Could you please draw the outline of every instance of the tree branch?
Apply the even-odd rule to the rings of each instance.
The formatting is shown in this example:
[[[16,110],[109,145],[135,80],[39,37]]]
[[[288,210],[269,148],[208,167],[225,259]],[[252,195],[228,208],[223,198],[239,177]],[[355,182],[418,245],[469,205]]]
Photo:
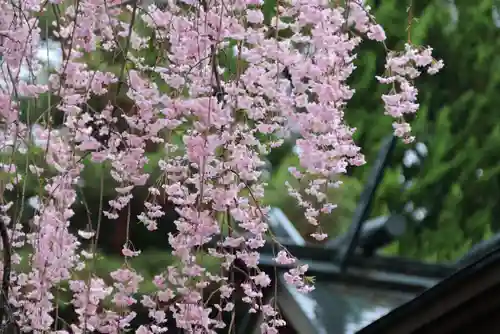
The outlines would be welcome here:
[[[0,218],[0,236],[2,241],[3,251],[3,270],[2,283],[0,297],[0,324],[1,324],[5,316],[9,317],[5,312],[9,309],[8,304],[8,296],[10,283],[11,261],[11,247],[8,234],[8,231],[4,221]]]

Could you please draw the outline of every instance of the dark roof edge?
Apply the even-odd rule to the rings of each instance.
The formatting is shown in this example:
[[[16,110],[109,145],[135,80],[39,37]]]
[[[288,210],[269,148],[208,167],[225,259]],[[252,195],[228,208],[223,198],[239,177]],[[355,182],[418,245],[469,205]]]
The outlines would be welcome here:
[[[469,279],[473,275],[483,270],[488,269],[491,265],[500,261],[500,245],[473,263],[457,271],[437,284],[433,287],[425,291],[415,298],[392,311],[385,316],[375,321],[357,332],[357,334],[382,333],[392,324],[408,316],[415,317],[417,311],[428,303],[435,301],[435,299],[452,292],[459,284]]]

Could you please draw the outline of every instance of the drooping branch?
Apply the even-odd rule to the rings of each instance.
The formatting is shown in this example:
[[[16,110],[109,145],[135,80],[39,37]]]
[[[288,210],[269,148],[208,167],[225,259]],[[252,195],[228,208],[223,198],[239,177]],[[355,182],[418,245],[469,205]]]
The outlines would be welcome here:
[[[0,298],[0,325],[6,315],[8,317],[7,311],[9,310],[8,304],[8,297],[10,281],[11,263],[11,247],[9,239],[8,232],[7,228],[3,219],[0,219],[0,237],[2,241],[3,251],[3,270],[1,291]]]

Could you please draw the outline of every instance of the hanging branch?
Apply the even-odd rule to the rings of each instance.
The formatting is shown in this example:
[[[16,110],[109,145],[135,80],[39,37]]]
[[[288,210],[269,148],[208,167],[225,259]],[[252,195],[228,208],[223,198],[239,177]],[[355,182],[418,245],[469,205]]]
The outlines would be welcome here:
[[[0,325],[5,317],[9,315],[5,314],[8,309],[8,296],[10,283],[11,261],[11,250],[7,228],[4,221],[0,218],[0,236],[2,241],[3,251],[3,271],[1,291],[0,298]]]

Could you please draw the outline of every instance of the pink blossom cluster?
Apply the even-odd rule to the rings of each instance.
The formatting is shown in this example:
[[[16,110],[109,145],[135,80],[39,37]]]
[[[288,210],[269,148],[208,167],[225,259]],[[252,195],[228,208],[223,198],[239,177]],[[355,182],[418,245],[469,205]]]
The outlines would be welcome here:
[[[419,107],[417,100],[418,91],[413,84],[414,79],[420,76],[423,70],[432,75],[436,74],[444,65],[442,60],[436,61],[432,56],[432,48],[418,48],[409,44],[405,44],[405,51],[400,53],[390,52],[387,57],[386,67],[387,75],[384,77],[377,77],[378,81],[384,84],[392,84],[392,88],[389,94],[381,96],[385,107],[385,114],[390,116],[396,119],[393,125],[395,135],[402,138],[407,143],[414,141],[414,137],[410,135],[411,131],[411,126],[405,119],[405,115],[416,113]]]
[[[383,42],[386,34],[362,2],[350,1],[348,9],[325,0],[291,0],[278,2],[274,19],[266,23],[261,0],[169,0],[160,7],[101,0],[56,1],[28,0],[0,0],[0,78],[4,83],[0,96],[1,151],[24,155],[30,140],[31,125],[20,122],[20,98],[37,99],[47,91],[59,98],[51,108],[64,114],[64,132],[53,129],[50,120],[37,125],[38,137],[43,139],[44,162],[53,173],[32,161],[27,171],[41,181],[43,190],[32,221],[31,233],[24,233],[20,222],[13,219],[12,202],[6,203],[0,195],[0,217],[9,230],[14,264],[21,262],[19,249],[29,249],[29,272],[11,270],[9,302],[15,320],[23,330],[38,333],[55,331],[58,291],[68,283],[77,320],[70,325],[72,333],[121,333],[137,315],[130,308],[139,303],[148,310],[151,321],[135,330],[137,334],[165,333],[168,317],[174,318],[175,325],[189,333],[211,333],[231,325],[221,321],[224,312],[234,312],[236,291],[241,291],[252,312],[263,312],[262,333],[273,334],[285,323],[274,305],[264,304],[262,290],[271,285],[271,278],[259,269],[259,251],[269,234],[268,209],[262,202],[266,187],[262,171],[265,156],[272,148],[280,146],[291,131],[297,131],[300,165],[290,170],[296,178],[309,180],[308,195],[316,200],[307,200],[289,184],[289,192],[303,209],[308,221],[317,229],[311,236],[321,241],[327,237],[318,223],[318,216],[330,214],[336,204],[327,202],[327,189],[339,186],[338,175],[346,172],[347,167],[366,163],[352,137],[355,130],[344,121],[347,103],[356,92],[346,83],[355,69],[356,49],[365,39]],[[161,272],[154,279],[155,292],[136,299],[144,278],[131,267],[127,259],[141,255],[128,240],[123,247],[124,266],[105,277],[82,274],[95,256],[95,248],[83,247],[84,240],[94,242],[98,235],[94,230],[70,232],[79,184],[87,156],[95,164],[109,165],[116,195],[99,214],[115,220],[130,208],[134,188],[147,187],[149,196],[140,215],[128,218],[131,223],[141,222],[153,234],[165,213],[160,205],[166,198],[175,204],[179,217],[175,222],[177,231],[166,236],[179,263]],[[431,57],[429,48],[420,50],[408,45],[404,53],[390,53],[387,62],[388,76],[378,80],[393,84],[393,91],[383,97],[387,113],[396,119],[395,134],[409,140],[409,125],[404,122],[404,114],[417,112],[416,91],[411,82],[419,75],[417,68],[426,68],[431,75],[443,65]],[[63,49],[63,64],[50,76],[48,84],[24,83],[20,78],[21,67],[40,68],[34,53],[42,35],[38,19],[48,11],[55,12],[54,34]],[[251,274],[239,284],[223,273],[209,273],[195,256],[209,241],[221,239],[220,246],[208,249],[208,255],[220,259],[223,270],[231,270],[236,260],[243,262]],[[278,251],[275,262],[292,267],[285,275],[285,281],[306,293],[314,288],[305,275],[307,269],[285,249]],[[98,113],[87,106],[91,98],[125,93],[134,106],[133,112],[122,110],[112,97]],[[14,190],[23,175],[13,163],[1,164],[1,194]],[[85,62],[96,52],[120,53],[123,60],[116,71]],[[146,145],[153,143],[161,147],[162,158],[157,162],[161,177],[154,179],[144,170],[148,160]],[[212,307],[205,302],[202,291],[216,284],[221,300]],[[236,73],[230,73],[219,61],[235,49]],[[159,55],[153,65],[145,56],[152,44]],[[182,145],[176,145],[169,139],[182,133]],[[280,38],[279,33],[286,30],[291,37]],[[282,76],[285,68],[291,77]]]

